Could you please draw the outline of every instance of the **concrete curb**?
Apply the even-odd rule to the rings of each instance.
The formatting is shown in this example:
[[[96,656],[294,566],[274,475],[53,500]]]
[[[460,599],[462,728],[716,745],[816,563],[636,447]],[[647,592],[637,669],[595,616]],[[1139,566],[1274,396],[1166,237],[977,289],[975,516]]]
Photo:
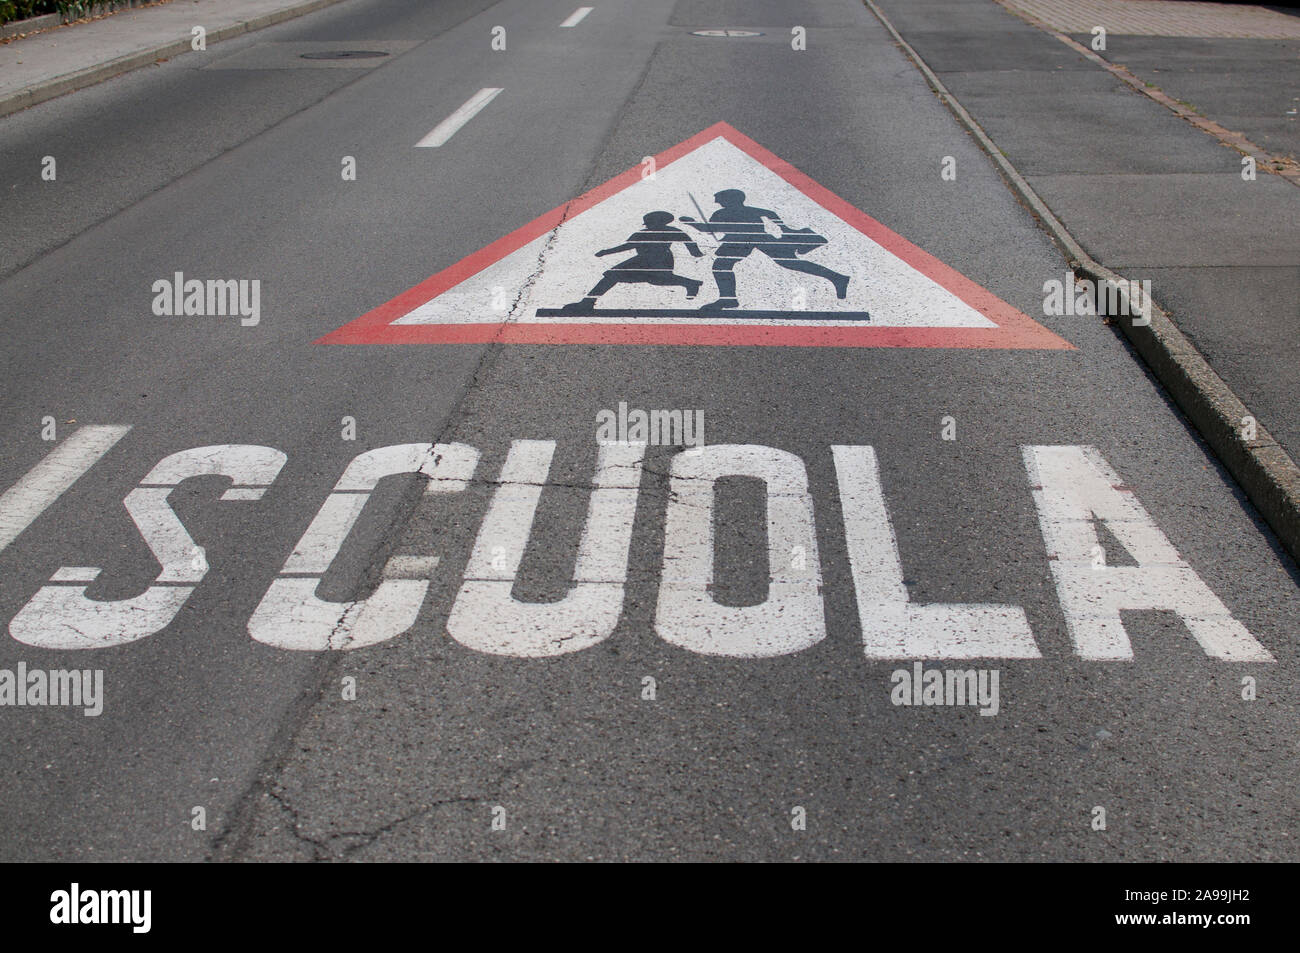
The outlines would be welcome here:
[[[1111,320],[1119,327],[1179,407],[1244,491],[1294,560],[1300,561],[1300,469],[1203,357],[1163,309],[1148,301],[1149,324],[1144,316],[1137,324],[1132,317],[1112,316]],[[862,0],[916,66],[938,96],[987,153],[1019,198],[1026,204],[1065,254],[1076,277],[1099,283],[1107,281],[1126,284],[1125,279],[1092,259],[919,55],[872,0]]]
[[[84,88],[133,70],[191,51],[190,38],[182,39],[144,50],[51,79],[24,89],[0,100],[0,118],[61,95]],[[209,31],[206,35],[207,44],[212,44],[307,14],[341,2],[341,0],[306,0],[300,3],[253,18]]]
[[[17,21],[11,21],[0,25],[0,39],[5,39],[9,37],[30,32],[38,32],[59,25],[64,21],[59,13],[52,13]]]
[[[0,40],[13,36],[41,32],[66,24],[76,23],[81,20],[100,19],[118,12],[160,2],[160,0],[94,0],[91,6],[79,16],[67,19],[64,14],[58,13],[47,14],[18,21],[10,21],[0,26]]]

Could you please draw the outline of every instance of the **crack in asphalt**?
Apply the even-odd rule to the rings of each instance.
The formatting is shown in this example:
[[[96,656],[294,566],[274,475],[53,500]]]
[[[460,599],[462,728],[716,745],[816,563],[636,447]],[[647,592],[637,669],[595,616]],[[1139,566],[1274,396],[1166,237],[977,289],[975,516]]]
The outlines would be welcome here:
[[[342,830],[320,837],[313,837],[304,830],[302,812],[290,802],[288,796],[274,785],[268,785],[263,793],[276,804],[287,820],[286,831],[297,842],[311,849],[314,861],[346,860],[409,822],[431,814],[441,807],[464,803],[485,803],[502,799],[499,790],[479,795],[458,795],[437,799],[375,827],[362,830]],[[497,790],[509,779],[537,763],[537,759],[527,759],[508,768],[497,780],[494,786]],[[336,850],[334,845],[345,839],[357,840]]]
[[[226,854],[236,860],[246,852],[255,834],[258,789],[273,797],[271,780],[283,771],[291,756],[291,745],[312,711],[325,696],[327,681],[344,660],[341,652],[320,653],[316,678],[308,680],[270,744],[247,790],[236,800],[229,820],[214,840],[208,855],[211,860]],[[470,417],[472,397],[485,389],[486,378],[505,349],[499,336],[487,345],[430,443],[437,444],[451,443],[446,437],[467,424]],[[408,505],[397,507],[379,543],[358,575],[362,581],[373,581],[382,570],[380,555],[386,540],[397,538],[413,517],[418,505],[418,495],[412,494]],[[589,189],[600,162],[622,122],[623,109],[597,145],[582,180],[581,194]],[[571,198],[565,205],[564,216],[539,255],[537,269],[524,288],[530,287],[546,266],[546,254],[553,245],[558,228],[568,220],[573,202]],[[624,105],[636,98],[658,56],[658,46],[651,53],[637,82],[626,98]],[[588,484],[544,483],[543,485],[579,489],[596,489]],[[523,293],[521,289],[502,328],[519,306]],[[491,485],[500,485],[500,481],[483,481]],[[304,843],[311,843],[310,838],[302,837]],[[651,492],[664,492],[656,487]]]

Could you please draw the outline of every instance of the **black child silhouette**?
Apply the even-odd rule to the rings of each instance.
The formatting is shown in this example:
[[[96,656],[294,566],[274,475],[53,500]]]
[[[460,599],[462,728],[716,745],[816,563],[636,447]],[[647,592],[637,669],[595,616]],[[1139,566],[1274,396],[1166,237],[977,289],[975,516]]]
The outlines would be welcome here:
[[[700,310],[730,309],[739,308],[734,270],[737,263],[754,251],[760,251],[782,267],[824,278],[833,284],[839,299],[845,299],[850,278],[816,263],[802,260],[798,256],[827,243],[825,238],[812,232],[811,228],[795,229],[786,226],[775,212],[745,205],[745,192],[735,189],[726,189],[715,194],[714,200],[722,207],[710,216],[709,223],[699,223],[688,217],[682,217],[681,221],[698,230],[722,236],[712,267],[720,298]],[[767,234],[763,223],[765,219],[775,222],[782,232],[782,238],[774,238]]]
[[[698,258],[704,255],[687,232],[669,225],[675,218],[670,212],[654,211],[642,216],[645,228],[630,236],[624,244],[596,252],[597,257],[631,251],[634,255],[605,272],[600,280],[581,301],[566,305],[560,312],[574,314],[591,313],[599,297],[620,283],[642,283],[664,286],[678,286],[687,289],[687,299],[695,298],[702,284],[700,281],[675,274],[672,244],[682,242],[692,256]]]

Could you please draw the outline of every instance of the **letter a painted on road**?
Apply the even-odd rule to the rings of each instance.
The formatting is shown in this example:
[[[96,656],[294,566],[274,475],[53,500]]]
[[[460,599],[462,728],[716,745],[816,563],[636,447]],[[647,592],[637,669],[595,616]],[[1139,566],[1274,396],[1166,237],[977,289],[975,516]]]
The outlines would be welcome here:
[[[1013,349],[1068,349],[1072,346],[999,298],[841,199],[725,123],[720,123],[520,228],[319,340],[324,344],[483,343],[996,348]]]

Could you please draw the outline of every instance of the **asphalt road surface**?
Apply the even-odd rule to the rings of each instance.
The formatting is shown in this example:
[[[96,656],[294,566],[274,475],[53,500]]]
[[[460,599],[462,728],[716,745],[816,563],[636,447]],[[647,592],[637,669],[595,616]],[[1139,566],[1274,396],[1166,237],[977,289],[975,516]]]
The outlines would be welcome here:
[[[574,0],[356,0],[144,70],[3,119],[0,409],[0,681],[15,699],[0,710],[0,860],[761,859],[1297,860],[1297,568],[1113,327],[1092,316],[1044,314],[1044,283],[1065,275],[1065,261],[866,8],[854,0],[602,0],[578,20]],[[102,671],[99,715],[33,695],[31,672]],[[565,316],[630,251],[664,262],[689,284],[647,284],[648,264]],[[207,287],[186,306],[193,279],[244,282],[240,313],[206,314]],[[636,411],[676,411],[699,432],[639,435]],[[945,689],[901,704],[918,661]],[[800,234],[741,211],[714,196],[728,187]],[[695,310],[720,297],[729,276],[738,284],[736,309]],[[823,272],[790,270],[793,261],[850,277],[844,300]],[[388,53],[330,61],[301,56],[340,49]],[[41,180],[42,156],[58,157],[57,180]]]

